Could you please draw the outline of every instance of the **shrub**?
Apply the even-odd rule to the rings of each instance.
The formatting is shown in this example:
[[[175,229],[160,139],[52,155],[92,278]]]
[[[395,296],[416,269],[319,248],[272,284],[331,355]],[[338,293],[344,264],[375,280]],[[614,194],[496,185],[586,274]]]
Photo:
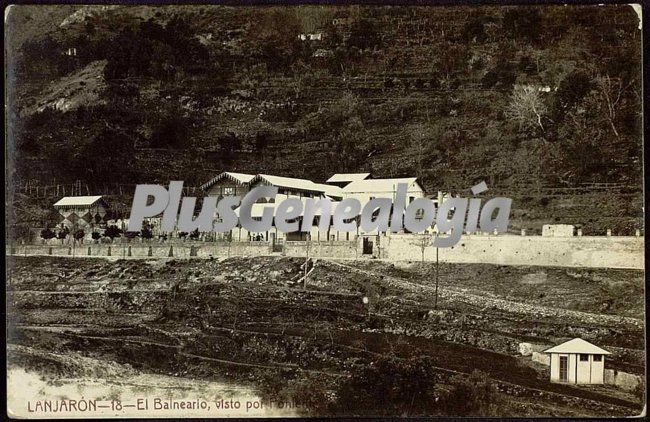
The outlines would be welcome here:
[[[337,414],[377,416],[415,416],[436,415],[441,413],[438,398],[440,394],[439,382],[441,378],[440,374],[436,371],[429,357],[416,357],[408,359],[399,359],[395,357],[383,357],[373,364],[354,370],[352,376],[343,383],[336,393],[338,399],[333,411]]]
[[[128,231],[126,232],[125,233],[125,237],[128,239],[132,239],[139,236],[141,234],[138,232],[132,231]]]
[[[495,413],[495,408],[498,404],[499,394],[495,386],[486,373],[475,370],[469,376],[461,375],[457,375],[451,378],[451,387],[443,396],[441,402],[446,414],[452,416],[488,416]]]
[[[120,237],[122,233],[122,230],[120,229],[115,225],[110,225],[112,226],[107,227],[103,234],[104,236],[109,238],[112,240],[117,237]]]
[[[83,239],[85,235],[85,233],[83,229],[79,229],[75,231],[73,237],[75,238],[73,239],[79,240]]]
[[[147,227],[143,227],[143,228],[140,233],[140,236],[144,239],[151,239],[153,236],[153,234],[151,230]]]
[[[41,238],[47,240],[51,239],[55,237],[55,233],[49,228],[44,228],[40,233]]]
[[[93,231],[91,235],[92,239],[95,240],[99,240],[101,238],[101,234],[99,232]]]
[[[62,228],[64,229],[59,230],[58,234],[57,232],[57,237],[58,239],[63,240],[67,237],[69,233],[69,229],[66,227]]]

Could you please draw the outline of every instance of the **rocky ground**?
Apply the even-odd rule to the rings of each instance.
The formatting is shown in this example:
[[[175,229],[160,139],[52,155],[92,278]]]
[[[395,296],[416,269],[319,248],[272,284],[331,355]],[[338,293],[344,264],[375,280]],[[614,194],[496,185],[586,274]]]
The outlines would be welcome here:
[[[519,416],[602,416],[639,414],[642,407],[640,396],[607,388],[583,388],[549,383],[547,371],[517,354],[520,342],[550,345],[578,336],[613,352],[606,366],[640,374],[644,373],[643,276],[641,271],[571,269],[455,264],[440,264],[436,298],[435,264],[396,265],[374,261],[316,261],[304,287],[302,259],[274,257],[234,258],[223,260],[191,260],[115,261],[37,257],[9,257],[8,288],[10,364],[34,370],[55,367],[60,377],[71,369],[64,364],[70,355],[128,366],[137,372],[207,380],[231,380],[250,387],[264,397],[281,393],[295,400],[304,389],[313,396],[303,410],[309,414],[381,414],[382,409],[362,410],[342,406],[342,391],[354,395],[360,378],[373,376],[371,371],[389,362],[396,368],[422,368],[412,363],[426,358],[426,370],[436,381],[432,394],[437,399],[429,407],[398,409],[403,414],[453,414],[449,391],[458,391],[458,379],[478,370],[495,392],[488,407],[477,407],[473,413]],[[43,349],[59,357],[58,364],[42,357]]]

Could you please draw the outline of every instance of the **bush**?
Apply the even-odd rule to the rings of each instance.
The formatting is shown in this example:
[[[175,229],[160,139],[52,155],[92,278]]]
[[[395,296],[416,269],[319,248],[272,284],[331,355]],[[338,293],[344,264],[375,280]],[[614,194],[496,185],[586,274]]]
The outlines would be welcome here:
[[[498,404],[499,394],[495,386],[491,381],[487,374],[475,369],[469,376],[461,375],[457,375],[451,378],[451,388],[442,396],[441,404],[445,410],[445,414],[452,416],[489,416],[495,414],[495,408]]]
[[[61,240],[63,240],[68,236],[69,232],[69,231],[68,227],[64,227],[63,229],[59,230],[59,232],[57,234],[57,238]]]
[[[123,230],[119,229],[116,225],[112,225],[108,227],[107,227],[105,231],[104,232],[104,237],[107,237],[111,239],[111,242],[114,238],[122,236],[121,235]]]
[[[140,236],[144,239],[151,239],[153,236],[153,234],[151,230],[147,227],[143,227],[140,233]]]
[[[73,237],[75,238],[73,239],[79,240],[83,239],[85,235],[85,233],[83,229],[79,229],[75,231]]]
[[[95,240],[99,240],[101,238],[101,234],[99,232],[93,231],[91,235],[92,239]]]
[[[383,357],[373,364],[355,370],[350,378],[343,383],[336,393],[338,399],[333,410],[335,414],[374,416],[427,416],[441,414],[438,402],[440,394],[439,382],[441,378],[440,374],[436,371],[429,357],[422,356],[408,359],[401,359],[394,357]]]
[[[55,233],[49,228],[44,228],[40,233],[41,238],[47,240],[51,239],[55,237]]]
[[[20,224],[13,226],[11,232],[13,241],[14,240],[18,240],[23,239],[27,240],[30,239],[30,233],[29,226],[24,224]]]
[[[134,238],[139,236],[141,234],[138,232],[132,231],[129,231],[125,232],[125,237],[128,239],[134,239]]]

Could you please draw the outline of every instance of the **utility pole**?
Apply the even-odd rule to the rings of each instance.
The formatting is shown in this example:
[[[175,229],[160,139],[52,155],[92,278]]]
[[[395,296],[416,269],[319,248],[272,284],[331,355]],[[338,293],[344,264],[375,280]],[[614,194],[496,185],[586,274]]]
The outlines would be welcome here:
[[[440,248],[436,247],[436,262],[435,283],[435,291],[434,308],[437,309],[438,295],[439,274],[439,256],[438,252]]]
[[[303,288],[306,292],[307,288],[308,266],[308,264],[310,259],[309,256],[310,236],[308,232],[307,237],[307,247],[306,260],[304,264],[304,271],[303,284]]]

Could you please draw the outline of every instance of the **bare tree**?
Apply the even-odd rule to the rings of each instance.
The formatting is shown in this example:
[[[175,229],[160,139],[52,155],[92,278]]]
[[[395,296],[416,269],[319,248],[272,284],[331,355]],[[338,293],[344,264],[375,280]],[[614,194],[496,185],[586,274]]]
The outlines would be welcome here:
[[[540,92],[536,87],[527,85],[515,85],[511,96],[511,100],[506,110],[506,116],[518,122],[520,128],[527,129],[538,127],[543,131],[542,117],[547,113],[547,108],[542,100]]]
[[[612,78],[608,75],[595,77],[595,79],[598,92],[606,107],[606,113],[607,119],[616,137],[620,137],[615,125],[617,109],[625,91],[633,84],[634,80],[633,78],[626,86],[621,78]]]

